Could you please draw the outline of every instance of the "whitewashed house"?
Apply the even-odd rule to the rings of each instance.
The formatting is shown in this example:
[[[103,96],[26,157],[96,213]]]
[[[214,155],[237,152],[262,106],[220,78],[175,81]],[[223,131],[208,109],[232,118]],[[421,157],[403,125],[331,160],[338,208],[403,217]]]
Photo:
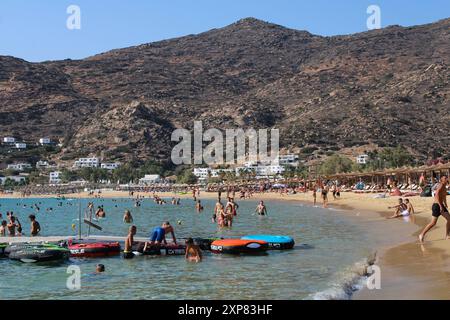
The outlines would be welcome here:
[[[103,169],[110,170],[114,170],[120,167],[121,164],[116,162],[117,163],[101,163],[101,168]]]
[[[3,186],[5,184],[6,180],[10,180],[13,181],[17,183],[22,183],[26,181],[26,177],[22,176],[7,176],[5,177],[0,177],[0,182]]]
[[[73,167],[78,168],[98,168],[100,164],[99,158],[91,157],[93,158],[81,158],[76,161],[75,162]]]
[[[193,173],[198,179],[198,180],[203,181],[207,179],[208,179],[209,173],[210,173],[210,169],[208,168],[194,168]]]
[[[47,145],[51,144],[51,139],[49,138],[43,138],[39,139],[39,144],[43,145]]]
[[[295,154],[288,154],[284,155],[279,155],[279,157],[278,161],[279,165],[288,166],[298,166],[299,162],[299,156]]]
[[[356,160],[357,164],[367,164],[367,162],[369,158],[370,157],[366,154],[363,154],[358,156],[357,155]]]
[[[62,181],[60,176],[61,174],[61,172],[57,171],[53,171],[55,172],[50,172],[49,177],[49,183],[52,184],[58,184]]]
[[[37,161],[36,164],[36,168],[39,169],[45,169],[49,167],[49,165],[48,161],[47,161],[39,160],[41,161]]]
[[[7,167],[8,170],[21,171],[23,171],[27,169],[31,169],[32,168],[31,164],[27,163],[16,163],[14,164],[9,164]]]
[[[27,148],[27,144],[22,142],[18,143],[14,143],[16,144],[14,145],[16,149],[25,149]]]
[[[149,175],[145,175],[143,178],[139,179],[139,184],[142,185],[146,185],[150,184],[157,183],[161,182],[161,178],[160,175],[156,174],[151,174]]]
[[[17,140],[13,137],[4,137],[3,139],[3,143],[10,144],[14,144],[16,141]]]

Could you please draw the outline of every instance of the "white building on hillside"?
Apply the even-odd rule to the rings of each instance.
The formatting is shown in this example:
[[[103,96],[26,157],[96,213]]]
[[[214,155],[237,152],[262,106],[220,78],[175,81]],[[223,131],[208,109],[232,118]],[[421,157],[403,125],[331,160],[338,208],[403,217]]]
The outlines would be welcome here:
[[[51,144],[51,139],[47,138],[41,138],[40,140],[39,138],[39,143],[42,145],[46,145]]]
[[[77,168],[95,168],[99,167],[100,161],[99,163],[99,158],[98,158],[92,157],[94,158],[81,158],[76,161],[75,160],[74,167]]]
[[[139,179],[139,184],[142,185],[146,185],[150,184],[157,183],[161,182],[161,178],[160,175],[156,174],[152,174],[150,175],[145,175],[143,178]]]
[[[49,167],[49,165],[48,161],[47,161],[39,160],[41,161],[37,161],[36,164],[36,168],[39,169],[44,169]]]
[[[204,180],[208,179],[209,173],[210,173],[210,169],[208,168],[194,168],[193,173],[199,180]]]
[[[103,169],[110,170],[114,170],[120,167],[121,164],[116,162],[117,163],[101,163],[101,168]]]
[[[279,165],[284,165],[284,166],[288,165],[293,166],[298,166],[299,162],[299,156],[295,154],[287,154],[285,155],[279,155]]]
[[[0,184],[3,185],[5,184],[6,180],[10,180],[17,183],[22,183],[26,181],[26,177],[22,176],[8,176],[4,177],[0,177]]]
[[[4,137],[3,139],[3,143],[12,144],[16,142],[16,139],[13,137]]]
[[[15,148],[18,149],[25,149],[27,148],[27,144],[22,142],[18,143],[15,143]]]
[[[363,154],[356,157],[356,162],[359,164],[367,164],[367,162],[369,158],[370,157],[366,154]]]
[[[17,163],[13,164],[9,164],[7,167],[8,170],[23,171],[27,169],[31,169],[32,168],[31,164],[27,163]]]
[[[244,167],[237,167],[236,170],[236,175],[239,176],[243,172],[251,172],[255,173],[257,179],[258,178],[263,178],[276,176],[282,174],[285,170],[286,169],[282,166],[278,165],[258,165],[260,166]]]
[[[49,183],[52,184],[58,184],[62,181],[60,176],[61,174],[61,172],[57,171],[53,171],[55,172],[50,172],[49,177]]]
[[[221,176],[219,175],[230,173],[235,173],[235,169],[212,169],[208,172],[210,172],[210,176],[213,178],[217,178]]]

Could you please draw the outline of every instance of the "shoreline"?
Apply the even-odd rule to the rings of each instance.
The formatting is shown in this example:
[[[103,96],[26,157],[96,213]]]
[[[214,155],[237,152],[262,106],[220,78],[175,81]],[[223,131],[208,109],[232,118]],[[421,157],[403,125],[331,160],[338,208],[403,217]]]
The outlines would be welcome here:
[[[401,219],[385,219],[393,213],[386,208],[396,203],[399,197],[393,197],[374,199],[374,193],[366,194],[358,194],[347,192],[341,194],[341,199],[335,200],[329,198],[329,209],[338,209],[340,213],[352,219],[375,235],[381,241],[375,245],[376,255],[375,264],[381,268],[381,290],[370,290],[363,288],[353,293],[350,299],[361,300],[384,299],[450,299],[450,242],[443,239],[445,227],[445,218],[440,218],[437,225],[427,236],[423,245],[418,244],[417,235],[420,231],[431,219],[431,210],[432,198],[411,197],[410,200],[416,211],[414,222],[406,222]],[[275,193],[254,194],[250,200],[298,201],[308,205],[313,205],[312,193],[308,192],[294,195],[282,195]],[[128,192],[114,191],[106,191],[101,193],[101,198],[130,198]],[[157,195],[165,198],[178,197],[184,199],[192,199],[191,193],[181,194],[171,192],[161,192]],[[0,199],[56,198],[56,195],[39,195],[26,198],[16,197],[12,195],[0,195]],[[87,198],[95,200],[95,197],[84,192],[77,194],[71,194],[63,195],[67,199]],[[217,199],[217,193],[200,192],[199,199]],[[133,195],[144,195],[148,198],[152,193],[137,193]],[[320,207],[320,194],[317,202]],[[223,192],[222,199],[227,196]]]

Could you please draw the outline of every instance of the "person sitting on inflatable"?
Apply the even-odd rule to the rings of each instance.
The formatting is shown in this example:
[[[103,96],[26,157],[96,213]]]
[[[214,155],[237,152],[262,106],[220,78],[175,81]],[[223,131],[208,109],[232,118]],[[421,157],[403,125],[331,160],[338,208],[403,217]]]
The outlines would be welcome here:
[[[146,251],[148,246],[152,247],[154,245],[158,246],[160,245],[162,241],[167,245],[166,236],[167,233],[171,233],[173,240],[174,244],[177,244],[176,237],[175,238],[174,228],[169,224],[171,223],[167,221],[163,223],[161,227],[157,227],[153,230],[150,238],[150,242],[146,242],[145,246],[144,247],[144,251]]]
[[[137,229],[137,227],[133,225],[134,226],[130,226],[129,231],[127,238],[125,242],[125,246],[123,254],[123,258],[126,259],[132,259],[134,256],[134,254],[132,250],[132,247],[134,243],[134,235],[136,235]]]

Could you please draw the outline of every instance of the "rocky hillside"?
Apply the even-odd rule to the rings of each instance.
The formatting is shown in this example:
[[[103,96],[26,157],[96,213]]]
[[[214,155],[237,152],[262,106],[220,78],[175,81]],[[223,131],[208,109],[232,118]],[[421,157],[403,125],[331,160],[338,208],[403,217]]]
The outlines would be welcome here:
[[[57,158],[67,160],[94,153],[109,160],[141,160],[151,158],[167,158],[174,143],[170,143],[170,134],[176,128],[193,128],[193,120],[202,120],[205,128],[264,128],[275,127],[281,129],[281,147],[316,155],[347,148],[360,148],[366,145],[381,147],[402,144],[421,158],[448,155],[450,142],[449,64],[450,54],[450,18],[428,25],[405,28],[397,26],[346,36],[322,37],[249,18],[226,27],[195,35],[107,52],[86,59],[31,63],[11,57],[0,56],[0,136],[11,135],[28,140],[49,136],[62,141],[64,146]]]

